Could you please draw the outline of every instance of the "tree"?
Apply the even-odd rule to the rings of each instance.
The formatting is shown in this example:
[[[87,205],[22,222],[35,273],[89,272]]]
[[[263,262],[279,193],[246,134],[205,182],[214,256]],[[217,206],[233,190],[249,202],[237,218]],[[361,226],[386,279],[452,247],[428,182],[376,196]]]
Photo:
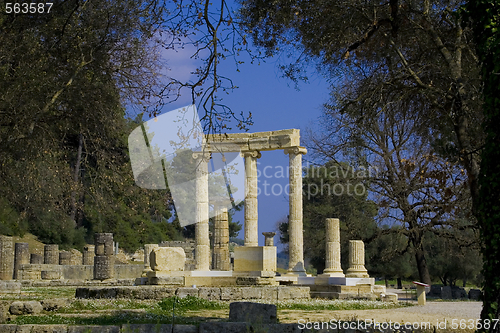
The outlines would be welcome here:
[[[499,26],[500,22],[500,7],[497,1],[483,0],[477,1],[468,1],[464,7],[465,16],[470,19],[479,60],[481,65],[481,71],[483,86],[483,112],[484,118],[483,127],[486,136],[485,145],[482,151],[481,168],[479,179],[480,190],[477,196],[473,196],[477,210],[477,217],[481,235],[482,244],[484,285],[483,290],[483,308],[480,318],[484,320],[500,319],[500,278],[498,274],[500,270],[500,244],[498,240],[500,233],[500,208],[498,204],[500,200],[500,166],[498,162],[500,158],[500,136],[498,132],[498,125],[500,121],[500,75],[500,51],[498,47],[500,40]],[[500,332],[500,328],[497,324],[495,327],[482,328],[482,331]]]
[[[108,1],[97,2],[72,0],[55,2],[50,14],[1,14],[0,19],[0,86],[3,92],[0,101],[0,194],[18,214],[11,215],[17,222],[9,221],[10,230],[20,230],[22,225],[28,222],[30,231],[38,234],[43,241],[67,244],[82,242],[84,231],[119,230],[111,217],[118,205],[125,205],[127,224],[137,226],[131,221],[140,217],[150,221],[153,207],[144,205],[135,206],[134,194],[127,193],[127,186],[133,184],[124,138],[128,133],[123,105],[128,101],[143,101],[155,95],[158,64],[155,50],[150,43],[157,28],[157,20],[161,13],[155,2],[123,1],[119,3]],[[167,208],[162,210],[167,219],[169,213]],[[145,202],[155,196],[146,194]]]
[[[332,104],[326,107],[323,133],[310,136],[310,145],[317,156],[338,161],[343,158],[351,160],[351,164],[362,166],[367,170],[375,170],[366,174],[366,183],[380,209],[378,216],[379,224],[397,225],[401,228],[391,228],[380,231],[385,234],[398,232],[405,236],[415,256],[420,280],[427,284],[431,283],[424,246],[424,237],[427,232],[443,235],[447,235],[447,227],[459,227],[453,218],[466,210],[468,194],[466,190],[466,176],[457,164],[450,163],[437,155],[426,138],[432,137],[429,121],[423,115],[404,104],[395,102],[389,106],[386,99],[391,99],[390,92],[386,91],[383,95],[376,96],[372,105],[358,104],[338,112],[338,101],[333,99]],[[460,228],[472,227],[469,225]]]

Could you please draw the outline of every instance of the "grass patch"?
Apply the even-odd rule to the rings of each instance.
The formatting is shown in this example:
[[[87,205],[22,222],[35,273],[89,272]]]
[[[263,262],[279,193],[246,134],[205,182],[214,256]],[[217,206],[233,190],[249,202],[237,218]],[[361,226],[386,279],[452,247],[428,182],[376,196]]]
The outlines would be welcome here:
[[[57,324],[76,325],[112,325],[135,324],[156,324],[172,324],[172,315],[162,315],[151,313],[141,314],[121,313],[114,315],[105,315],[94,317],[67,317],[59,315],[27,316],[19,316],[11,323],[21,325],[31,324],[44,325],[53,325]],[[193,319],[181,317],[175,317],[175,324],[197,324]]]
[[[318,299],[308,299],[306,300],[291,300],[275,302],[278,310],[327,310],[331,311],[338,310],[357,310],[380,309],[387,309],[396,308],[404,306],[409,306],[409,304],[403,304],[401,303],[397,304],[389,302],[361,300],[340,300]],[[257,301],[259,302],[266,303],[263,301]]]
[[[229,309],[229,303],[218,301],[213,301],[200,298],[192,296],[188,296],[184,298],[180,298],[176,296],[172,297],[166,298],[161,301],[157,305],[160,311],[172,313],[175,305],[175,314],[184,314],[188,311],[207,310],[212,310]]]
[[[83,311],[93,311],[130,309],[150,309],[157,304],[153,301],[148,302],[146,301],[138,301],[131,299],[101,299],[97,300],[77,300],[72,302],[69,306],[62,308],[57,311],[59,313],[77,313]]]

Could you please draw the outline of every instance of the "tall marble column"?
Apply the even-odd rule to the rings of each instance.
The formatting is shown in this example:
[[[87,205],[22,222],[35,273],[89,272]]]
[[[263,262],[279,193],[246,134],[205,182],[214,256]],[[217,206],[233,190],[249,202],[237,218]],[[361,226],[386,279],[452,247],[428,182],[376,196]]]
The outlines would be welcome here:
[[[365,260],[364,242],[360,240],[349,240],[349,267],[346,273],[346,277],[359,278],[368,278],[369,276],[365,267],[364,268]]]
[[[297,146],[285,149],[284,153],[289,155],[289,227],[288,231],[289,235],[289,265],[288,272],[291,273],[305,276],[306,274],[304,266],[303,251],[303,226],[302,193],[302,155],[307,153],[307,150],[303,147]]]
[[[340,226],[339,219],[335,218],[327,218],[325,222],[326,232],[326,257],[325,268],[323,274],[326,274],[332,277],[345,277],[341,267],[341,258],[340,235]]]
[[[228,212],[227,208],[216,204],[215,207],[214,232],[213,238],[214,242],[213,256],[212,265],[214,270],[226,271],[230,270],[229,238],[229,233]]]
[[[210,250],[209,227],[209,204],[208,181],[208,163],[211,155],[208,153],[199,152],[201,153],[193,153],[193,157],[196,161],[196,179],[195,183],[196,191],[195,234],[196,248],[195,252],[196,270],[203,271],[209,271],[210,263]]]
[[[245,179],[244,224],[244,246],[258,246],[258,201],[257,197],[258,191],[257,164],[257,159],[261,157],[261,153],[258,151],[246,151],[242,152],[245,162]]]

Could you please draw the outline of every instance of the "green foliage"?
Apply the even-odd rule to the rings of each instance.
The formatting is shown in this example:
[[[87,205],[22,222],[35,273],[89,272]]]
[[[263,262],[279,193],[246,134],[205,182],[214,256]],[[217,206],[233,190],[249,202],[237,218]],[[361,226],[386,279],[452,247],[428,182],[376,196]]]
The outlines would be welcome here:
[[[207,310],[211,310],[228,309],[228,303],[223,303],[223,302],[207,300],[193,296],[188,295],[184,298],[177,297],[177,296],[166,298],[159,302],[158,305],[159,308],[167,313],[172,312],[175,305],[175,315],[182,315],[186,313],[186,311]]]
[[[479,178],[480,191],[474,199],[477,206],[477,216],[481,234],[482,244],[484,285],[483,286],[483,310],[481,314],[481,319],[500,319],[500,277],[498,273],[500,269],[500,223],[500,181],[500,135],[498,131],[498,125],[500,121],[500,72],[500,51],[498,45],[500,45],[500,6],[497,0],[479,0],[477,1],[468,1],[463,8],[463,14],[472,28],[479,60],[481,64],[483,88],[483,108],[484,120],[483,127],[486,134],[486,142],[481,157],[481,172]],[[490,331],[500,332],[500,327],[496,327]]]

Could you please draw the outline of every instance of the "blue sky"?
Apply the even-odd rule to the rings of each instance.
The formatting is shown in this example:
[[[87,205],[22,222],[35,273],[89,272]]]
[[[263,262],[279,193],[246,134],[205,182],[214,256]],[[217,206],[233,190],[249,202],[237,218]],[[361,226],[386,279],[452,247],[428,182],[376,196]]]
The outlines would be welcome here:
[[[239,73],[236,69],[234,59],[230,58],[221,63],[219,70],[222,74],[232,79],[234,84],[239,87],[228,95],[224,95],[222,102],[233,109],[236,113],[240,111],[251,112],[254,124],[250,127],[249,132],[255,132],[295,128],[300,129],[302,136],[307,128],[315,125],[321,113],[321,105],[328,100],[329,91],[327,81],[316,75],[307,83],[299,82],[299,90],[295,89],[295,84],[286,78],[282,78],[278,65],[273,58],[259,64],[247,62],[239,66]],[[280,169],[288,167],[288,156],[281,150],[262,152],[262,156],[258,161],[258,168],[260,172],[259,183],[260,194],[258,198],[259,202],[259,245],[263,245],[264,239],[261,232],[270,231],[276,231],[277,221],[286,217],[288,213],[288,198],[283,189],[288,182],[287,176],[280,176]],[[195,68],[196,63],[189,59],[189,49],[181,52],[164,54],[172,76],[188,78],[190,71]],[[190,104],[190,93],[186,90],[180,100],[164,108],[165,112]],[[244,223],[243,211],[235,215],[235,220]],[[238,237],[243,239],[243,228]],[[304,162],[309,157],[305,155]],[[263,175],[266,167],[266,176]]]

